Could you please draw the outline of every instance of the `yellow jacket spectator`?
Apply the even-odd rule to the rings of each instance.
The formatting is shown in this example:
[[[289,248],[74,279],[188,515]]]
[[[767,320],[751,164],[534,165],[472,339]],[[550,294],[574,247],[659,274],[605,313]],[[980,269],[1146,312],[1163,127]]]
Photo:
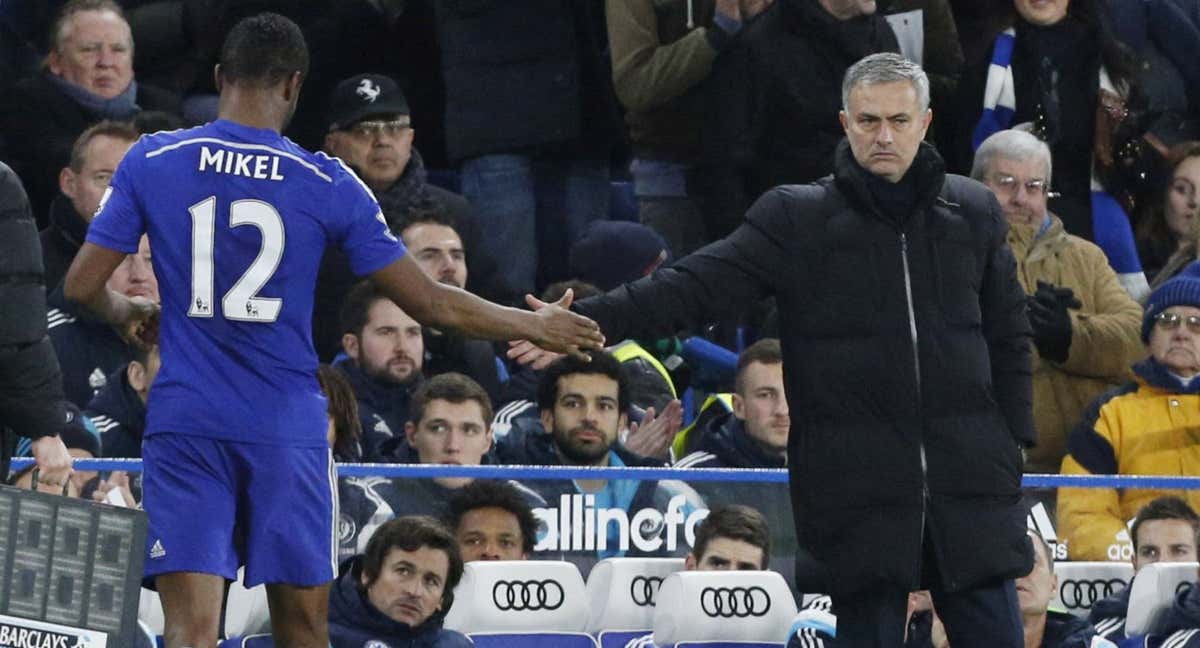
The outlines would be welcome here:
[[[1141,333],[1151,357],[1133,366],[1137,381],[1098,398],[1069,436],[1068,453],[1062,464],[1062,474],[1200,475],[1200,365],[1200,264],[1194,263],[1179,276],[1155,290],[1148,303]],[[1166,491],[1143,489],[1105,489],[1060,488],[1058,501],[1059,531],[1068,543],[1068,553],[1072,560],[1127,560],[1129,539],[1126,524],[1147,502],[1164,495],[1179,495],[1193,507],[1200,506],[1200,493],[1192,491]]]

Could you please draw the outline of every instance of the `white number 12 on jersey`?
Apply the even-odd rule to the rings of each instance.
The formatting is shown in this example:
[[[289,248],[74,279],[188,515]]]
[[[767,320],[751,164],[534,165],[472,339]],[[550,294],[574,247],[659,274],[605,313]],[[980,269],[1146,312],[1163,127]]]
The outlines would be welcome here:
[[[271,323],[276,320],[282,305],[282,299],[257,297],[257,292],[267,283],[278,267],[283,254],[285,238],[283,223],[279,213],[273,206],[259,200],[246,199],[235,201],[230,205],[229,222],[231,228],[251,224],[260,230],[262,239],[257,257],[245,272],[223,297],[221,306],[225,319],[249,322]],[[214,268],[214,246],[216,223],[216,196],[210,197],[188,208],[192,221],[192,291],[188,313],[190,317],[213,318]]]

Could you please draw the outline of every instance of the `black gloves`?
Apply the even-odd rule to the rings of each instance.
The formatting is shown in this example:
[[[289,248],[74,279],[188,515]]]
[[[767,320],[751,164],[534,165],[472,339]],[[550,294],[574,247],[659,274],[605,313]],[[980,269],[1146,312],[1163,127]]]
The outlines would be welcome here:
[[[1069,288],[1061,288],[1038,280],[1036,292],[1028,297],[1028,317],[1033,329],[1034,344],[1040,356],[1045,359],[1057,363],[1061,363],[1067,361],[1072,335],[1072,324],[1068,309],[1077,309],[1081,307],[1081,303]]]

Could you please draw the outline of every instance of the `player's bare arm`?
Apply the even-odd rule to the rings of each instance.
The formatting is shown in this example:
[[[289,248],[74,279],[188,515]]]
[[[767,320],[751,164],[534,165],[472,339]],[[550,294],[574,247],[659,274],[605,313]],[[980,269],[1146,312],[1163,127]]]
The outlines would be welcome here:
[[[547,350],[586,356],[586,351],[603,349],[604,339],[596,322],[567,310],[573,295],[569,293],[562,299],[536,312],[501,306],[485,300],[458,288],[435,282],[428,277],[413,260],[406,256],[371,275],[373,281],[402,309],[424,325],[457,330],[470,337],[495,340],[527,339]]]
[[[159,305],[143,297],[127,297],[108,288],[105,284],[127,254],[85,241],[70,267],[64,281],[64,295],[68,301],[77,304],[97,318],[111,324],[128,339],[139,339],[146,342],[143,326],[158,315]]]

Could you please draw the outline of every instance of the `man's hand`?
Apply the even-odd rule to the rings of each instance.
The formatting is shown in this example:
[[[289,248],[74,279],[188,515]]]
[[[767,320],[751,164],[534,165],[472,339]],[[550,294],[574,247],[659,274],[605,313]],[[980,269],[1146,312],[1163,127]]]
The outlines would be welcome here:
[[[73,460],[61,438],[57,435],[41,437],[32,441],[32,453],[38,469],[38,477],[39,487],[43,485],[61,491],[63,486],[70,477],[73,470],[72,466]]]
[[[1068,311],[1072,309],[1079,309],[1082,305],[1070,288],[1060,288],[1039,280],[1036,293],[1028,298],[1028,317],[1033,329],[1035,346],[1042,357],[1053,362],[1062,363],[1067,360],[1072,339],[1072,321]]]
[[[668,459],[671,444],[682,425],[682,403],[678,400],[672,400],[665,406],[661,415],[655,416],[654,407],[647,408],[641,424],[631,422],[628,434],[624,441],[626,448],[639,455],[652,458]]]
[[[506,354],[508,358],[521,365],[527,366],[538,371],[543,370],[555,361],[565,356],[563,354],[547,351],[526,340],[509,341],[510,347]]]
[[[149,348],[157,343],[161,308],[159,304],[147,298],[139,296],[127,298],[122,297],[124,302],[119,310],[123,320],[117,329],[128,343],[144,348]]]
[[[108,501],[111,492],[115,491],[119,493],[126,507],[136,507],[137,503],[130,488],[130,483],[128,475],[125,471],[115,471],[110,474],[108,479],[100,482],[97,487],[92,496],[95,501],[104,502]]]
[[[527,294],[525,298],[527,303],[539,318],[538,334],[531,336],[530,341],[547,351],[564,353],[590,362],[589,350],[602,350],[604,346],[604,337],[594,321],[586,317],[573,313],[568,310],[573,298],[573,291],[568,289],[561,299],[553,303],[545,302]]]

